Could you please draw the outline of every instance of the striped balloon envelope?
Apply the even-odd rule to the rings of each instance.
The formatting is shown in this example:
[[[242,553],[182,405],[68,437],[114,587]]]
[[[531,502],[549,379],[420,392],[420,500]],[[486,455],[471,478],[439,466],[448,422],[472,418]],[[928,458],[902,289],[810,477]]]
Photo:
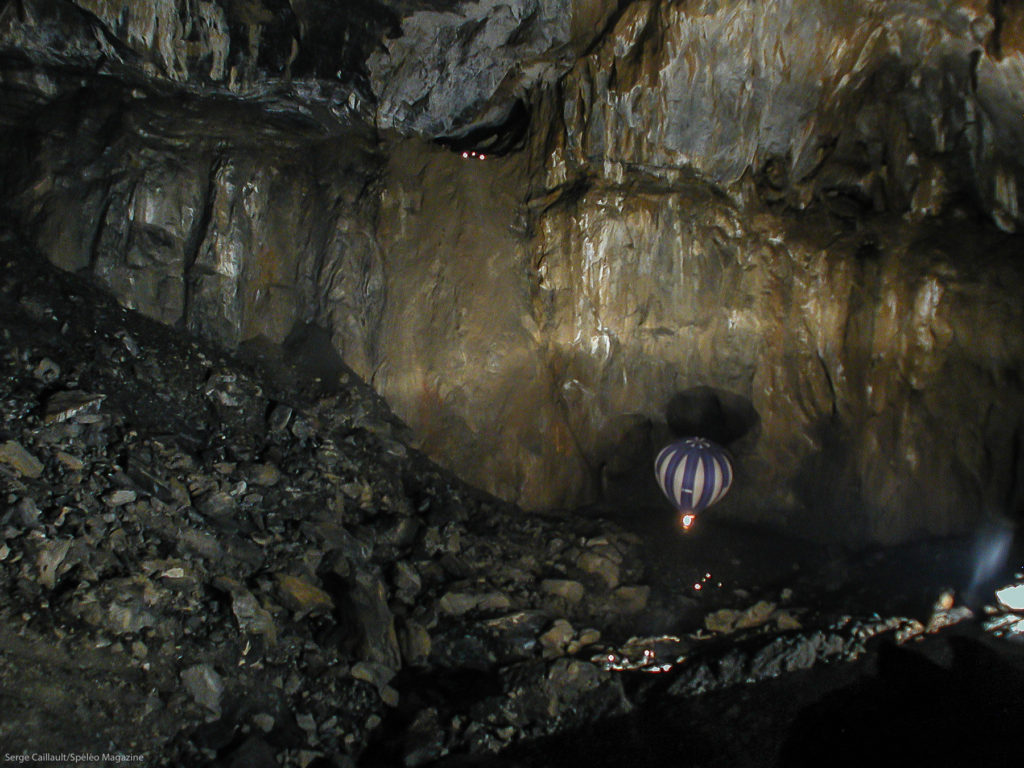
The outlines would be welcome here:
[[[728,492],[733,480],[733,471],[730,459],[724,448],[704,438],[687,438],[670,444],[660,451],[655,461],[655,474],[660,487],[668,499],[676,506],[680,513],[679,522],[684,529],[690,529],[698,514],[719,500]]]

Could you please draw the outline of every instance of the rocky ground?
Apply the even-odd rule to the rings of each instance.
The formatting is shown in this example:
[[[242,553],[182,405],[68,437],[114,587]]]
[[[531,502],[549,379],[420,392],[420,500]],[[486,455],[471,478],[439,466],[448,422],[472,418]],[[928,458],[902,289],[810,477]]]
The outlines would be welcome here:
[[[283,348],[255,344],[233,358],[116,306],[79,278],[54,271],[7,232],[0,240],[0,583],[0,742],[7,762],[25,755],[88,756],[92,764],[262,766],[519,765],[711,765],[834,764],[865,754],[889,721],[871,723],[898,703],[910,754],[932,754],[924,735],[967,707],[980,725],[959,741],[979,750],[1008,743],[1003,729],[1024,714],[1024,657],[1010,639],[1015,616],[1003,608],[972,614],[959,596],[974,576],[978,542],[928,542],[894,551],[854,554],[811,547],[767,532],[707,525],[695,537],[674,536],[662,516],[649,510],[595,510],[564,516],[532,516],[467,487],[421,457],[408,431],[309,329]],[[1015,565],[1013,553],[984,575],[990,582]],[[837,722],[864,726],[855,735]]]

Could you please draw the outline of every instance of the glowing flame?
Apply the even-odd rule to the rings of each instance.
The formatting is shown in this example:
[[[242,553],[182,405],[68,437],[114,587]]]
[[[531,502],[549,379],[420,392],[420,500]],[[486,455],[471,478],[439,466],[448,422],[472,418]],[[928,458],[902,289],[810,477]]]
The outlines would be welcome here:
[[[682,530],[687,531],[692,527],[696,519],[696,514],[691,512],[681,512],[679,518],[679,524]]]

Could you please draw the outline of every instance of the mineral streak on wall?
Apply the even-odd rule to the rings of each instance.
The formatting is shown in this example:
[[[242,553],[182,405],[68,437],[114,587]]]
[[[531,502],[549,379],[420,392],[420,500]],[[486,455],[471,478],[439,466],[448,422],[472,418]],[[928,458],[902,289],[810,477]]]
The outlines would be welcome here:
[[[814,537],[889,540],[962,529],[986,513],[1019,511],[1024,493],[1024,319],[1021,308],[1024,114],[1024,3],[792,0],[701,2],[354,2],[347,14],[326,2],[154,2],[148,17],[128,3],[27,0],[0,13],[3,205],[42,252],[65,269],[90,271],[126,305],[233,347],[255,337],[281,342],[298,323],[321,325],[349,364],[385,396],[431,455],[485,489],[533,508],[569,507],[604,497],[632,504],[657,498],[648,462],[667,435],[663,407],[675,392],[702,383],[750,400],[761,421],[736,447],[737,480],[720,513],[785,523]],[[521,136],[512,118],[525,105],[530,125]]]

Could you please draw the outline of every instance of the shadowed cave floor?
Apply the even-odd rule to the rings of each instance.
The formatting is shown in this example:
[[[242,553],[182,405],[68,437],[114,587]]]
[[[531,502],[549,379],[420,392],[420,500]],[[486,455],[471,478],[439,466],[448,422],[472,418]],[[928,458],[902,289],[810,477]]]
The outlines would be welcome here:
[[[439,768],[579,768],[609,766],[689,766],[709,768],[894,765],[962,766],[978,761],[990,766],[1020,765],[1019,727],[1024,717],[1024,642],[993,638],[976,618],[898,646],[890,635],[873,638],[857,660],[823,664],[770,679],[738,684],[688,698],[669,694],[670,681],[650,682],[652,676],[634,672],[626,686],[646,687],[641,704],[630,713],[515,746],[494,757],[456,755],[430,764]],[[819,616],[857,615],[910,616],[927,623],[937,596],[948,588],[964,593],[975,574],[979,537],[946,538],[846,553],[748,526],[709,521],[697,535],[673,536],[668,522],[653,516],[641,527],[655,591],[695,595],[692,586],[704,572],[713,571],[724,586],[701,597],[672,629],[687,632],[715,607],[736,604],[735,589],[767,597],[788,589],[793,605],[811,606]],[[1008,582],[1024,568],[1024,554],[1018,544],[977,593],[991,602],[991,586]],[[754,653],[759,646],[748,639],[739,643]]]
[[[870,657],[687,699],[675,698],[652,702],[627,716],[601,722],[583,729],[511,748],[495,758],[452,758],[435,764],[444,767],[539,768],[543,766],[704,766],[709,767],[914,765],[963,766],[979,761],[992,767],[1020,765],[1019,725],[1024,714],[1024,655],[1019,648],[994,647],[990,640],[977,632],[959,630],[947,638],[929,638],[911,650],[882,644]]]
[[[967,621],[900,646],[890,636],[872,639],[860,659],[813,666],[773,679],[731,686],[689,698],[667,695],[668,682],[657,684],[635,711],[575,730],[516,746],[495,757],[456,756],[433,764],[440,768],[510,768],[636,766],[750,767],[904,765],[961,766],[977,762],[991,766],[1020,765],[1020,724],[1024,715],[1024,642],[993,638],[976,619]],[[719,557],[702,558],[697,539],[684,542],[662,538],[661,554],[677,565],[654,569],[672,589],[683,589],[692,572],[715,566],[728,582],[771,593],[770,585],[793,589],[795,603],[813,606],[823,614],[916,615],[926,622],[934,597],[949,586],[966,584],[973,568],[974,540],[960,539],[921,542],[839,558],[796,541],[775,540],[759,531],[723,525],[704,537],[733,554],[724,568]],[[1019,546],[1008,562],[1023,563]],[[643,673],[630,673],[643,685]],[[1009,568],[998,575],[1009,580]],[[724,596],[713,604],[728,604]]]

